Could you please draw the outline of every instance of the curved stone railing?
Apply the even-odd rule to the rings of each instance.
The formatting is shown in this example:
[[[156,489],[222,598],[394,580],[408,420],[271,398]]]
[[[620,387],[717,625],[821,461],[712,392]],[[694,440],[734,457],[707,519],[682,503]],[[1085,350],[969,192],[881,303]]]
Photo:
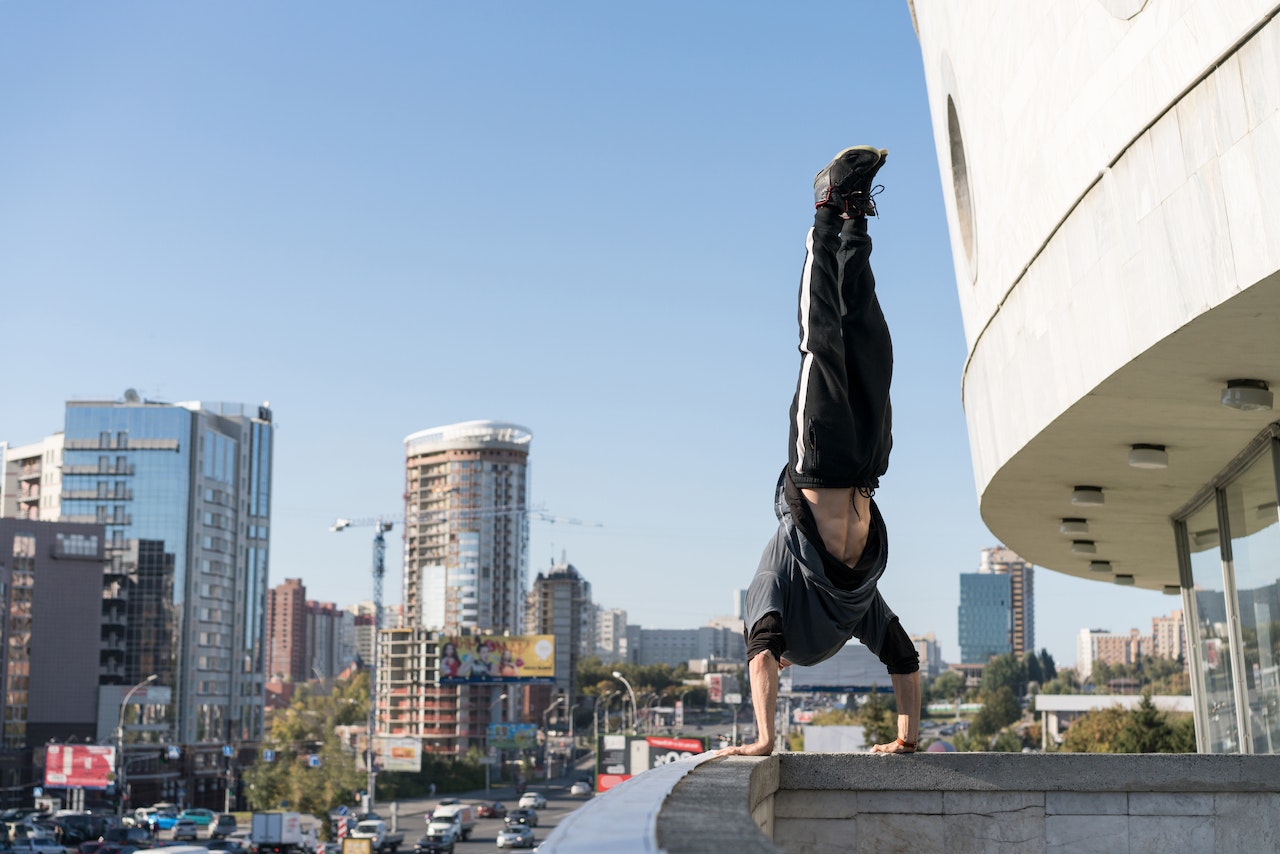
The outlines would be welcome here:
[[[1280,851],[1280,756],[1041,754],[920,754],[913,756],[788,753],[765,758],[716,759],[710,753],[646,772],[597,798],[566,818],[538,850],[555,854],[657,852],[672,854],[811,852],[892,851],[933,852],[1158,850],[1163,852]]]

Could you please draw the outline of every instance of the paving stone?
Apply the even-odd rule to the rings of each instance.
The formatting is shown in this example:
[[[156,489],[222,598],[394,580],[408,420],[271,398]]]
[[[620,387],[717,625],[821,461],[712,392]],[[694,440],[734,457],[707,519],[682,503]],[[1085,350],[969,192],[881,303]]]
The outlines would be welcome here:
[[[1045,819],[1045,851],[1049,854],[1111,854],[1128,851],[1128,829],[1129,817],[1125,815],[1078,815],[1047,815]]]

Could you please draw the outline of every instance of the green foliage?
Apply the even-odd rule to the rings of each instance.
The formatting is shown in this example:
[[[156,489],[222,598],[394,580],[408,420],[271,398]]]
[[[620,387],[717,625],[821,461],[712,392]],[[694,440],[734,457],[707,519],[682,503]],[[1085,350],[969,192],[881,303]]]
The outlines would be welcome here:
[[[1007,752],[1016,753],[1022,751],[1025,745],[1023,739],[1015,732],[1011,729],[1004,729],[997,734],[992,740],[990,744],[990,750],[997,752]]]
[[[965,679],[958,671],[948,670],[928,682],[924,688],[925,702],[952,702],[965,693]]]
[[[1045,694],[1076,694],[1081,692],[1081,686],[1074,670],[1068,669],[1058,673],[1042,685],[1040,693]]]
[[[313,693],[307,686],[299,686],[290,707],[273,713],[263,747],[275,750],[275,761],[270,763],[260,760],[245,773],[249,800],[255,810],[276,809],[286,802],[292,810],[323,817],[339,805],[355,803],[355,791],[365,786],[367,777],[356,769],[355,757],[343,749],[335,732],[335,726],[365,721],[368,713],[368,675],[361,674],[345,683],[339,683],[329,695]],[[307,757],[312,754],[320,755],[320,768],[309,767]]]
[[[874,690],[867,698],[866,702],[859,708],[855,716],[855,722],[864,728],[865,739],[868,744],[880,744],[894,741],[898,736],[896,716],[882,695]]]
[[[993,735],[1002,728],[1019,720],[1022,716],[1022,710],[1017,698],[1007,685],[1001,685],[992,692],[983,694],[983,707],[974,718],[971,725],[971,733],[976,737]]]
[[[1055,679],[1058,673],[1054,659],[1047,650],[1042,648],[1039,656],[1040,662],[1040,668],[1044,681],[1049,681]]]
[[[1172,738],[1172,729],[1164,717],[1155,707],[1150,694],[1144,694],[1138,707],[1130,711],[1121,730],[1117,736],[1114,746],[1116,753],[1145,753],[1168,752],[1166,748]]]
[[[1016,699],[1026,693],[1027,673],[1025,661],[1016,657],[1011,652],[1003,655],[993,657],[984,667],[980,690],[984,704],[986,696],[994,696],[1001,687],[1008,688]]]
[[[427,797],[431,790],[431,784],[435,784],[437,793],[459,792],[483,788],[485,779],[484,766],[479,763],[480,755],[475,750],[459,761],[423,755],[421,772],[385,772],[378,775],[378,797],[379,801]],[[496,765],[494,773],[502,773]]]
[[[1041,667],[1040,660],[1034,652],[1027,652],[1023,657],[1022,662],[1028,683],[1034,682],[1040,684],[1046,681]]]
[[[1062,745],[1062,750],[1066,752],[1087,753],[1115,753],[1114,745],[1124,727],[1127,714],[1121,707],[1117,706],[1088,713],[1071,724],[1066,733]]]
[[[1099,693],[1111,693],[1108,684],[1116,680],[1132,680],[1138,683],[1139,690],[1161,693],[1189,694],[1189,684],[1183,660],[1145,656],[1130,664],[1110,665],[1104,662],[1095,662],[1089,679]]]
[[[1066,732],[1062,747],[1067,752],[1120,753],[1195,753],[1196,749],[1193,718],[1189,715],[1173,715],[1162,713],[1155,707],[1149,694],[1144,695],[1138,707],[1127,712],[1118,706],[1088,713],[1074,722]]]

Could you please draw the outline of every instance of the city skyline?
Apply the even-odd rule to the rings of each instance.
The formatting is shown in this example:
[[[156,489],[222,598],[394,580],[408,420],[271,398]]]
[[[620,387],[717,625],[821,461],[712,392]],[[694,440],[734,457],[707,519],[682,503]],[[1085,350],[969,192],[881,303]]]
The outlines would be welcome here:
[[[0,440],[20,445],[50,434],[67,400],[114,398],[130,385],[150,399],[269,400],[278,417],[271,582],[302,575],[318,600],[368,599],[369,543],[359,530],[330,535],[331,522],[403,510],[405,436],[426,425],[507,418],[533,430],[530,503],[601,527],[530,524],[530,572],[565,555],[588,574],[602,603],[626,603],[634,621],[654,628],[695,625],[724,610],[725,590],[746,586],[773,526],[772,488],[784,459],[786,408],[796,380],[794,298],[814,172],[843,146],[867,141],[890,150],[874,233],[881,299],[896,339],[895,452],[878,497],[890,532],[890,566],[881,589],[911,632],[936,631],[945,659],[957,658],[955,576],[974,567],[980,549],[997,544],[979,516],[958,385],[965,349],[919,52],[906,3],[859,9],[858,62],[870,70],[833,102],[824,85],[839,62],[813,46],[810,16],[758,3],[733,9],[510,8],[496,21],[481,9],[393,6],[364,11],[326,4],[264,6],[243,19],[211,6],[7,7],[0,11],[0,97],[13,129],[0,143],[5,161],[16,165],[0,214],[10,293],[51,295],[61,346],[42,349],[40,370],[5,375]],[[1037,579],[1037,596],[1065,607],[1037,614],[1037,645],[1069,659],[1079,624],[1139,624],[1170,605],[1161,595],[1045,574]],[[388,536],[387,605],[401,582],[401,530]],[[128,329],[103,357],[103,329]],[[697,512],[674,512],[692,494]],[[191,346],[204,333],[219,345]]]

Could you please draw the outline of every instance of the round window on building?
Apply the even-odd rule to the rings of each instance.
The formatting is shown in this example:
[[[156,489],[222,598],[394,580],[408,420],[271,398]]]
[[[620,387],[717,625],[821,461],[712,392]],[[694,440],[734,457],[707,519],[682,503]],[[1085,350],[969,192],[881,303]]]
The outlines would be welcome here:
[[[953,190],[956,206],[957,220],[967,260],[972,271],[974,268],[974,226],[972,204],[964,145],[958,115],[953,97],[948,94],[947,101],[947,122]]]

